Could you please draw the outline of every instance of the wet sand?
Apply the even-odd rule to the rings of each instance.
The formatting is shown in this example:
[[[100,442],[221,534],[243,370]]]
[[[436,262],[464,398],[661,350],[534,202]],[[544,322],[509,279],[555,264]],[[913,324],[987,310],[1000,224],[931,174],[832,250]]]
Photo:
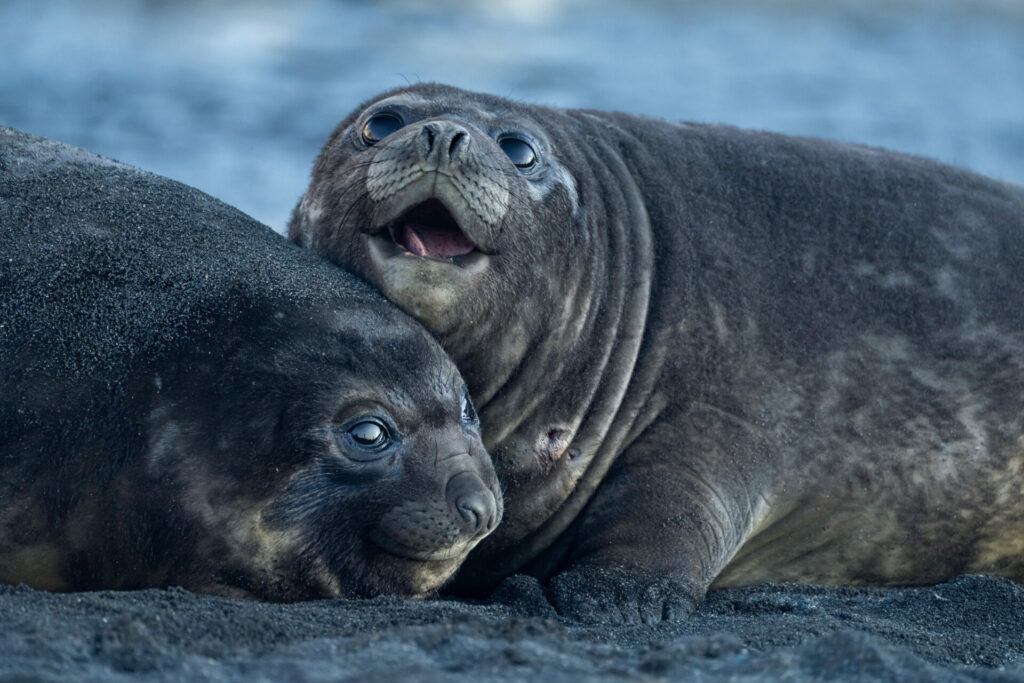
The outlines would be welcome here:
[[[0,586],[0,681],[74,678],[78,680],[496,680],[570,681],[599,679],[729,681],[758,680],[951,680],[1024,681],[1024,585],[988,577],[966,576],[940,586],[898,589],[770,585],[714,592],[690,619],[679,624],[584,626],[558,617],[534,579],[518,576],[507,580],[489,601],[473,603],[450,600],[407,601],[391,598],[273,604],[196,595],[179,589],[65,594],[51,594],[22,587]]]

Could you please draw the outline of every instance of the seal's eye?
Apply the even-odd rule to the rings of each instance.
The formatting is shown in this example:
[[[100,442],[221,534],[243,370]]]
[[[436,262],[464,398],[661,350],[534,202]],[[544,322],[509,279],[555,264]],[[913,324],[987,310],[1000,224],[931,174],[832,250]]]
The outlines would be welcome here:
[[[470,398],[468,392],[464,391],[462,395],[461,403],[462,417],[462,422],[475,425],[478,421],[478,417]]]
[[[390,436],[385,425],[378,420],[373,418],[367,418],[356,423],[349,428],[348,432],[354,442],[361,447],[370,450],[378,450],[383,448],[390,443]]]
[[[524,169],[532,167],[536,162],[536,154],[532,146],[524,140],[516,137],[506,136],[497,141],[502,150],[518,168]]]
[[[378,113],[370,117],[365,124],[362,131],[363,140],[368,144],[373,144],[402,128],[403,124],[402,120],[396,115],[388,113]]]

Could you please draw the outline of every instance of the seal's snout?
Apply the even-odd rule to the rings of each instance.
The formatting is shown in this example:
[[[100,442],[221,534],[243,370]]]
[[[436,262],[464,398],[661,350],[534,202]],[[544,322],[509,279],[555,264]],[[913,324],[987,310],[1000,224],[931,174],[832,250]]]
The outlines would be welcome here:
[[[486,133],[471,124],[440,118],[435,118],[404,126],[371,150],[372,159],[366,169],[366,188],[371,210],[368,220],[362,221],[357,229],[371,236],[371,242],[381,262],[397,258],[401,260],[388,266],[390,273],[410,256],[472,270],[486,264],[485,255],[497,254],[497,241],[511,198],[510,179],[505,172],[508,161],[501,149]],[[413,259],[416,274],[423,272],[421,261]],[[424,284],[418,280],[414,286],[421,290]]]
[[[475,472],[462,472],[451,479],[447,487],[446,496],[460,517],[465,535],[474,536],[483,533],[488,533],[496,527],[499,520],[498,506],[493,494]]]

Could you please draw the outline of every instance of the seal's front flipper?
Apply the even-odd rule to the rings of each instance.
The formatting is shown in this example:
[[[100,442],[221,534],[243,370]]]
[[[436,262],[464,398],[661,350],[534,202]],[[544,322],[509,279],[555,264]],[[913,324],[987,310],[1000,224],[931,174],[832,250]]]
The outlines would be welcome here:
[[[679,621],[689,616],[699,603],[705,589],[695,585],[684,577],[671,576],[628,567],[579,564],[554,577],[547,586],[547,597],[561,616],[587,623],[639,623],[650,624],[662,621]]]
[[[548,597],[560,614],[589,622],[604,621],[631,623],[684,619],[699,604],[710,585],[755,528],[756,522],[767,513],[761,502],[771,482],[741,464],[750,452],[764,452],[757,435],[723,414],[696,406],[688,413],[681,429],[666,425],[651,430],[621,455],[563,541],[571,548],[548,584]],[[691,454],[686,467],[680,467],[684,454]]]

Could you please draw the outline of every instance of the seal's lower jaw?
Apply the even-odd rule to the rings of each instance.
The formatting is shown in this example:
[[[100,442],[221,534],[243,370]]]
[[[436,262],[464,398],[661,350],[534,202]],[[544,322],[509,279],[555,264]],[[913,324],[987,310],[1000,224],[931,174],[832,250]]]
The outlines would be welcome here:
[[[489,267],[490,256],[479,251],[475,251],[441,260],[412,253],[390,239],[389,233],[365,234],[369,257],[375,271],[375,283],[388,299],[417,319],[436,335],[449,334],[463,324],[464,313],[458,305],[460,298],[475,287]]]
[[[465,559],[470,549],[476,545],[476,540],[468,543],[461,543],[448,548],[429,551],[413,549],[386,537],[378,537],[371,540],[379,559],[392,570],[394,574],[404,577],[403,586],[392,586],[390,592],[416,598],[429,596],[435,593],[452,578]]]
[[[450,563],[455,564],[460,563],[480,539],[477,538],[434,549],[421,549],[413,548],[384,534],[378,534],[371,541],[378,549],[388,554],[410,561],[426,563]]]

